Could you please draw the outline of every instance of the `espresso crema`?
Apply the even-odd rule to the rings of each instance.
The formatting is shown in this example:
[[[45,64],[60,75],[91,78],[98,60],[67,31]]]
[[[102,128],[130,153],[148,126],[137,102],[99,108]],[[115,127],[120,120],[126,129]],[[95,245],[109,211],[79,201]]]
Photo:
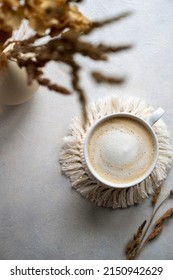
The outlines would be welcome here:
[[[102,178],[108,182],[119,184],[127,184],[139,179],[146,174],[151,167],[155,159],[156,148],[154,142],[153,137],[150,132],[143,124],[132,118],[126,117],[115,117],[104,121],[97,126],[92,133],[88,142],[88,156],[90,164],[96,173]]]

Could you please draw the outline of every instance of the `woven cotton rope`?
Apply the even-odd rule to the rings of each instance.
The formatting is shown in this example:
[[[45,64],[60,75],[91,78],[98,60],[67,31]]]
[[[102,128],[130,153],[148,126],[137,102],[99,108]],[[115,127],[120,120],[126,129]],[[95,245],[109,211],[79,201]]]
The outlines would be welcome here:
[[[113,113],[124,112],[131,113],[146,120],[155,109],[147,104],[146,102],[137,98],[117,95],[118,96],[112,96],[97,100],[89,104],[87,108],[88,114],[88,121],[84,128],[81,117],[79,116],[73,119],[68,130],[67,136],[65,137],[60,157],[60,161],[63,173],[69,178],[73,188],[77,191],[84,197],[99,206],[115,208],[124,208],[140,202],[154,192],[163,182],[165,180],[173,158],[173,155],[169,141],[169,135],[165,123],[161,120],[154,124],[153,128],[158,138],[159,148],[159,157],[156,166],[150,175],[145,180],[138,184],[129,188],[114,188],[103,184],[96,179],[89,171],[86,165],[83,152],[85,137],[89,129],[96,121],[102,117]]]

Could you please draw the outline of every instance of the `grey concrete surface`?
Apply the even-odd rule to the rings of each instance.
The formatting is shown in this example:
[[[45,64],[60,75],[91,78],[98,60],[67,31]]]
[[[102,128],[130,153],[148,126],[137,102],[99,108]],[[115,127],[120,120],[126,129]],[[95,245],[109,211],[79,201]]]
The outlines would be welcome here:
[[[56,94],[40,87],[35,97],[30,101],[20,106],[6,107],[0,117],[0,259],[116,259],[124,259],[124,246],[141,222],[151,215],[150,199],[146,199],[139,205],[127,209],[111,210],[95,206],[84,199],[72,189],[69,180],[62,175],[58,161],[63,139],[70,121],[80,110],[75,93],[69,97]],[[99,0],[87,0],[81,6],[81,10],[92,19],[100,19],[125,11],[134,11],[132,16],[116,24],[112,24],[93,34],[90,38],[93,42],[122,43],[134,43],[133,50],[114,56],[112,54],[108,63],[96,63],[80,57],[76,57],[85,67],[81,74],[82,84],[86,91],[89,101],[106,95],[120,93],[139,97],[155,107],[162,106],[166,111],[164,119],[170,132],[170,140],[173,144],[173,57],[173,0],[149,0],[143,1],[111,0],[107,1]],[[173,221],[170,220],[160,237],[142,251],[139,259],[173,259]],[[126,84],[120,87],[97,85],[90,79],[88,73],[90,69],[101,69],[107,72],[122,74],[128,77]],[[46,72],[55,82],[59,80],[68,86],[69,82],[67,75],[68,70],[65,66],[58,67],[53,63],[47,67]],[[171,169],[164,185],[160,200],[164,197],[172,187],[173,173]],[[163,207],[157,215],[173,205],[173,201],[169,200]]]

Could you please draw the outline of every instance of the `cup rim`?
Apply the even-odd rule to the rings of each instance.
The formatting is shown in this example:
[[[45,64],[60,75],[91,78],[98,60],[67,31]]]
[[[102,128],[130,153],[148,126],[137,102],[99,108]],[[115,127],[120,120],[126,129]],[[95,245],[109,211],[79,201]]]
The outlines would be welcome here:
[[[103,184],[114,188],[127,188],[132,187],[140,183],[148,177],[152,172],[157,163],[159,151],[158,144],[158,140],[156,135],[152,127],[143,119],[142,118],[130,113],[118,112],[119,113],[115,113],[104,116],[97,120],[88,131],[84,142],[84,158],[87,166],[91,174],[99,181]],[[109,119],[115,118],[118,117],[125,117],[129,118],[134,119],[142,124],[150,133],[151,134],[154,141],[155,151],[155,157],[149,169],[141,176],[139,178],[128,183],[122,183],[124,184],[110,182],[101,177],[94,169],[91,164],[89,159],[88,152],[88,142],[92,133],[100,124]]]

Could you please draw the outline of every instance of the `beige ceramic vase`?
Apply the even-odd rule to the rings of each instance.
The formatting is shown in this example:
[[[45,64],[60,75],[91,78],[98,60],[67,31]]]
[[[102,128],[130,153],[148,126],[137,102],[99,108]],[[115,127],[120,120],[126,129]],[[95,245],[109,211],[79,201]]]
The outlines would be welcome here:
[[[35,81],[30,85],[27,84],[27,77],[25,69],[21,69],[15,62],[9,61],[9,66],[7,71],[6,76],[2,81],[0,85],[0,104],[3,105],[16,105],[21,104],[31,99],[36,92],[39,86],[37,82]]]

